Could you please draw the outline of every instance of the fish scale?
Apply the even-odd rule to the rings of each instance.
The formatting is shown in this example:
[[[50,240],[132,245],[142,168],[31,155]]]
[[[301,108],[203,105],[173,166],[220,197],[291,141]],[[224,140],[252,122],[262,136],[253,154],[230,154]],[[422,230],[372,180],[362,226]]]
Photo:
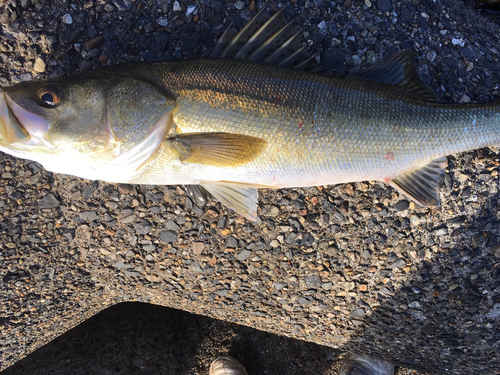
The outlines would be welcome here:
[[[178,183],[187,183],[184,178],[191,175],[190,183],[200,183],[209,174],[223,180],[279,187],[324,185],[363,180],[387,180],[419,168],[441,156],[500,143],[498,119],[498,104],[474,104],[466,105],[429,103],[417,100],[412,94],[375,82],[370,82],[370,89],[364,89],[360,79],[348,77],[340,78],[282,69],[240,61],[210,60],[195,60],[186,62],[169,64],[159,64],[154,68],[140,66],[138,72],[148,79],[153,75],[160,78],[162,87],[170,87],[177,101],[174,118],[179,133],[224,132],[249,135],[267,140],[266,150],[251,162],[238,168],[208,169],[204,171],[197,165],[187,166]],[[174,176],[165,176],[171,181]],[[283,99],[278,101],[276,95]]]

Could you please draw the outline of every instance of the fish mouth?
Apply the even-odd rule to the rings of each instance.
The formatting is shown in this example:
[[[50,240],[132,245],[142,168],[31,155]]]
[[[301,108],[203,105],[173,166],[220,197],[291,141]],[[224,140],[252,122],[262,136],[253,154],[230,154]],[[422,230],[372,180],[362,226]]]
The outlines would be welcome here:
[[[23,108],[14,102],[6,92],[0,88],[0,140],[7,144],[39,145],[46,142],[41,142],[49,129],[49,125],[47,121],[41,117]]]

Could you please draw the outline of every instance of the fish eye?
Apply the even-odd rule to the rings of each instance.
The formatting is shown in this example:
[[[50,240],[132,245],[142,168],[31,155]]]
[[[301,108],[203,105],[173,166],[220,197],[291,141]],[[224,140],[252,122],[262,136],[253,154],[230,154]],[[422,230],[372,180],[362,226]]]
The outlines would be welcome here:
[[[46,86],[40,89],[37,94],[38,98],[44,106],[49,107],[55,107],[61,101],[62,95],[62,90],[59,86],[51,85],[50,86]]]

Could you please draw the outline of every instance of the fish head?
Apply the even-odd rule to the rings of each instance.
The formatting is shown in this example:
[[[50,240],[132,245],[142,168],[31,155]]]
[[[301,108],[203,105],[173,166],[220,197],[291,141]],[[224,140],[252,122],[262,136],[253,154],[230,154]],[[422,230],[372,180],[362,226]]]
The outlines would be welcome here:
[[[77,145],[91,152],[99,149],[106,141],[105,123],[106,111],[106,85],[100,84],[97,80],[71,79],[51,82],[28,82],[5,88],[0,89],[0,144],[2,148],[23,152],[41,153],[39,152],[54,153],[62,152],[70,145]]]
[[[164,137],[169,126],[168,120],[158,124],[173,107],[173,102],[149,84],[136,79],[104,73],[71,76],[50,82],[28,82],[0,89],[0,150],[14,156],[39,162],[48,170],[55,172],[69,174],[91,179],[108,179],[109,170],[117,170],[116,174],[127,172],[128,164],[135,163],[147,158],[147,153],[151,149],[142,150],[140,146],[150,134],[159,137]],[[155,127],[162,127],[167,130],[154,132]],[[118,174],[114,182],[124,182]],[[144,153],[138,156],[132,154],[138,152]],[[150,139],[146,145],[152,144]]]

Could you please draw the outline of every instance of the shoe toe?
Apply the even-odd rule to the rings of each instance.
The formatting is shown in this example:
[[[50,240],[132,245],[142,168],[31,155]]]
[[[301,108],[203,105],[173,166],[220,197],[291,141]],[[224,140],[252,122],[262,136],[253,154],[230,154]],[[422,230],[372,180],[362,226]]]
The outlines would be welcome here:
[[[209,375],[247,375],[245,368],[235,359],[229,356],[224,356],[216,359],[211,365]]]

